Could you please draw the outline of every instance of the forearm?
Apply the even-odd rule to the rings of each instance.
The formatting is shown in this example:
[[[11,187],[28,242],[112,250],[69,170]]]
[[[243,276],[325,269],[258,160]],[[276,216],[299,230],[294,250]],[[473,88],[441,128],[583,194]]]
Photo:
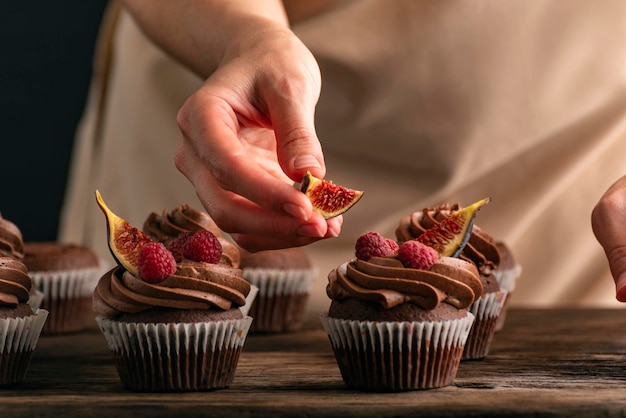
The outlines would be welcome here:
[[[288,27],[288,22],[281,0],[274,0],[123,0],[125,5],[144,32],[155,43],[192,70],[204,78],[208,77],[227,56],[237,55],[237,50],[242,44],[254,42],[257,35],[263,32],[275,28]]]

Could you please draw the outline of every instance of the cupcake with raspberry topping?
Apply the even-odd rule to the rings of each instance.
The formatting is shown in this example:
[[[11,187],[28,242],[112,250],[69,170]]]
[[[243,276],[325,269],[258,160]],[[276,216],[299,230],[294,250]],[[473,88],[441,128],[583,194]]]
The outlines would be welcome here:
[[[241,269],[230,264],[223,256],[220,240],[208,230],[200,229],[195,232],[182,233],[170,241],[167,247],[161,242],[147,242],[141,246],[137,258],[139,265],[136,274],[118,265],[100,278],[93,296],[93,304],[97,320],[112,352],[121,382],[128,389],[140,391],[203,391],[224,388],[230,386],[252,319],[246,313],[251,291],[250,284],[243,278]]]
[[[294,332],[301,329],[304,321],[305,313],[310,296],[313,278],[318,274],[306,250],[300,247],[261,251],[252,253],[241,249],[241,266],[244,278],[259,289],[251,308],[250,314],[254,319],[251,330],[252,333],[271,333]]]
[[[33,286],[27,267],[16,257],[1,256],[0,261],[0,386],[9,386],[21,383],[25,377],[32,357],[48,314],[46,310],[33,308],[28,304]]]
[[[498,319],[501,314],[510,287],[505,288],[498,279],[506,273],[501,268],[501,255],[496,241],[492,236],[474,224],[467,243],[463,248],[458,257],[474,264],[478,269],[483,287],[483,292],[469,309],[476,317],[463,354],[463,360],[481,359],[487,356],[494,336]],[[399,243],[417,238],[426,231],[448,217],[455,211],[461,209],[459,204],[445,204],[437,207],[427,208],[412,213],[402,218],[396,230],[396,237]]]
[[[214,234],[220,242],[222,249],[221,257],[223,262],[238,268],[240,261],[239,247],[226,237],[212,219],[206,212],[198,210],[187,204],[182,204],[169,211],[163,210],[161,214],[154,212],[150,213],[144,222],[142,230],[154,241],[161,242],[167,245],[176,238],[182,234],[202,230],[207,230]]]
[[[451,384],[456,375],[467,338],[475,317],[468,309],[482,292],[482,286],[475,264],[461,259],[441,256],[433,249],[415,240],[400,244],[375,232],[369,232],[358,238],[355,247],[356,258],[333,269],[328,276],[327,294],[331,301],[328,312],[321,315],[321,321],[327,333],[344,382],[350,388],[363,391],[404,391],[437,388]]]

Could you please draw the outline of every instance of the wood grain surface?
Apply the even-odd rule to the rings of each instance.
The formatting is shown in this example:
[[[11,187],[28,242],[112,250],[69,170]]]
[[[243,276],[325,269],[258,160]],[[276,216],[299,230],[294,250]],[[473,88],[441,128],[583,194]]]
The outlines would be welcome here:
[[[514,309],[509,312],[504,329],[497,334],[488,357],[482,360],[462,362],[454,384],[434,390],[387,394],[361,393],[347,389],[342,381],[326,335],[318,323],[307,324],[302,332],[279,335],[252,335],[248,337],[231,388],[211,392],[154,394],[129,392],[121,385],[104,339],[98,330],[67,336],[44,336],[40,340],[25,381],[18,388],[0,389],[0,418],[25,417],[255,417],[376,416],[380,417],[423,416],[453,417],[458,416],[536,416],[553,417],[626,416],[626,310],[536,310]]]

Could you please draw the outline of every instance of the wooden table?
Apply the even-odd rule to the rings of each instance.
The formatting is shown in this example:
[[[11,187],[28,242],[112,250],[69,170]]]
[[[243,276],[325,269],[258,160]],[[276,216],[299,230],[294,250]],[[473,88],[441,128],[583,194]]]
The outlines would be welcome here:
[[[626,409],[626,310],[534,310],[512,309],[504,329],[497,334],[487,359],[462,363],[452,386],[434,390],[387,394],[361,393],[345,389],[326,335],[318,323],[308,324],[305,330],[295,334],[265,336],[253,335],[248,337],[233,384],[227,389],[203,393],[157,394],[134,393],[123,389],[104,340],[97,330],[75,335],[41,338],[24,383],[18,389],[0,389],[0,417],[151,417],[208,417],[343,416],[442,416],[566,416],[570,417],[607,416],[625,416]]]

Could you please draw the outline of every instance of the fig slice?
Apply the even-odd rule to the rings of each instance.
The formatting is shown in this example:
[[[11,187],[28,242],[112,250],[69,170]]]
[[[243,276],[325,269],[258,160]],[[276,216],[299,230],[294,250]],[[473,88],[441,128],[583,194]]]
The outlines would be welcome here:
[[[457,210],[453,212],[446,218],[442,220],[415,239],[437,250],[441,256],[458,257],[470,238],[475,218],[479,209],[491,201],[490,197],[480,200],[466,207]]]
[[[344,213],[360,200],[363,194],[363,191],[354,190],[343,186],[337,185],[330,181],[317,178],[307,171],[300,185],[300,189],[310,200],[313,206],[313,211],[322,215],[326,220],[335,217]]]
[[[138,259],[139,251],[143,245],[152,241],[150,237],[140,230],[122,218],[118,216],[109,209],[98,190],[95,193],[97,203],[105,215],[107,223],[107,241],[109,249],[113,257],[119,266],[138,278],[139,276],[139,264]]]

